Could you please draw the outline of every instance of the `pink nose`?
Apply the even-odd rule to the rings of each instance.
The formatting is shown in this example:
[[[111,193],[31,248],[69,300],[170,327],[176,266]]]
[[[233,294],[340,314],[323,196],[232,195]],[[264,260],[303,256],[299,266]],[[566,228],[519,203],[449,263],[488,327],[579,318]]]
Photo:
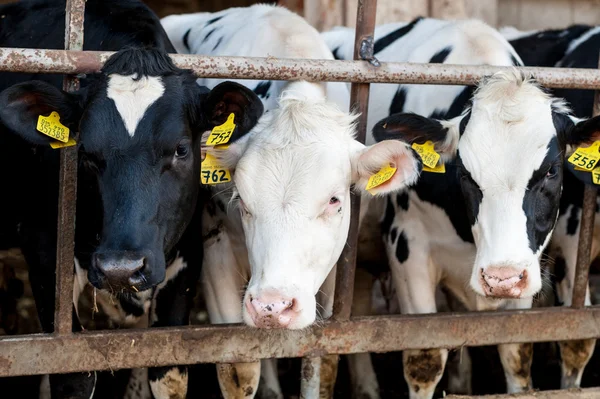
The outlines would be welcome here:
[[[249,295],[246,301],[246,308],[257,328],[286,328],[293,320],[297,312],[293,309],[296,302],[294,299],[290,299],[275,295],[262,295],[257,297],[253,297]]]
[[[527,271],[523,269],[517,269],[513,267],[501,266],[502,267],[493,266],[485,269],[481,269],[480,282],[484,292],[488,297],[507,298],[520,298],[522,292],[527,286]]]

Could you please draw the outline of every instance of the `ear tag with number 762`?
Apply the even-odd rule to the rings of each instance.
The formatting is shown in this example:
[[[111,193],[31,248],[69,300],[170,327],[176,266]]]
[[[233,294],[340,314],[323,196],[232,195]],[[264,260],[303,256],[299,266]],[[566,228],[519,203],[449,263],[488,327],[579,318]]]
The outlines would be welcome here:
[[[229,170],[221,165],[215,156],[207,152],[205,158],[201,164],[201,170],[200,179],[202,184],[209,185],[214,185],[219,184],[226,183],[231,181],[231,175]],[[227,146],[223,146],[223,148],[227,148]]]
[[[207,139],[206,146],[215,146],[225,144],[229,142],[234,131],[236,126],[234,122],[235,114],[231,113],[225,123],[214,127],[211,132]]]
[[[599,151],[600,141],[597,141],[587,148],[579,147],[568,159],[569,162],[574,165],[580,170],[590,172],[595,169],[596,166],[600,160],[600,153]]]

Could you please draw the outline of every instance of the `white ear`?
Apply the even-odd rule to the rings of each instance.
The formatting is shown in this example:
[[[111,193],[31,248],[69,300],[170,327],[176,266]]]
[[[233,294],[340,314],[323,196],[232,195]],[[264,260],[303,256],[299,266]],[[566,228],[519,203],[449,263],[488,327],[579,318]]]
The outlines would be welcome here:
[[[386,140],[381,142],[357,151],[352,161],[353,175],[353,182],[355,185],[355,189],[361,192],[366,192],[367,183],[372,176],[376,174],[385,166],[390,165],[397,169],[391,178],[382,184],[369,190],[370,194],[386,194],[400,190],[412,184],[416,183],[422,169],[422,163],[420,158],[417,153],[406,144],[396,140]]]

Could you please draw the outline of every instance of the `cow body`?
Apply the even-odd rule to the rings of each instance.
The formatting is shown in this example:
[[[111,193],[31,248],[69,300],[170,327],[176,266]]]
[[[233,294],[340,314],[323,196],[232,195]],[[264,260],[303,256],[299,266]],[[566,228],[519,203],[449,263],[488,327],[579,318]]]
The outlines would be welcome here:
[[[554,187],[552,196],[534,216],[543,220],[537,228],[528,195],[512,197],[496,186],[489,201],[482,200],[481,185],[491,184],[497,179],[500,185],[527,186],[532,175],[523,176],[521,182],[501,177],[500,173],[488,174],[487,169],[512,171],[515,167],[503,160],[519,159],[517,147],[491,148],[473,134],[458,151],[468,153],[468,159],[446,164],[446,173],[423,173],[418,183],[404,193],[388,197],[385,203],[378,203],[382,217],[381,226],[401,311],[405,313],[432,313],[438,310],[435,293],[440,284],[470,310],[518,309],[531,307],[532,297],[543,285],[538,259],[549,238],[555,220],[552,216],[558,209],[558,196]],[[389,24],[376,28],[374,52],[379,61],[466,64],[520,65],[520,57],[499,33],[480,22],[472,21],[451,22],[428,19],[417,19],[407,24]],[[386,131],[384,123],[393,124],[393,116],[375,124],[381,119],[399,112],[412,112],[435,120],[456,118],[462,124],[458,127],[460,139],[468,125],[475,126],[472,113],[460,114],[471,99],[471,89],[459,86],[393,85],[373,84],[371,88],[368,127]],[[404,355],[405,377],[409,386],[411,397],[431,397],[443,373],[447,355],[445,350],[406,351]],[[509,393],[530,388],[531,344],[521,345],[499,345]],[[337,28],[322,35],[338,59],[351,59],[354,33],[346,28]],[[539,144],[557,157],[557,147],[549,145],[552,136],[544,136]],[[490,123],[503,125],[507,122],[483,119],[477,122],[476,131]],[[425,121],[416,117],[411,123],[408,117],[403,123],[414,126]],[[462,172],[466,167],[479,183],[471,184],[471,176]],[[521,166],[531,174],[537,166]],[[418,137],[411,137],[409,142],[423,142]],[[370,392],[370,397],[378,396],[372,389],[362,389]],[[373,387],[373,383],[366,381],[358,384]],[[406,139],[405,135],[398,131],[397,138]],[[491,143],[498,139],[488,137]],[[556,130],[550,125],[548,131]]]
[[[354,140],[354,116],[348,114],[349,92],[344,84],[326,83],[258,81],[240,80],[241,84],[253,89],[261,98],[267,111],[258,126],[249,136],[245,147],[230,148],[220,156],[223,162],[235,168],[233,187],[216,187],[214,201],[205,208],[205,252],[203,277],[211,322],[244,322],[253,327],[300,329],[314,322],[318,312],[323,319],[331,315],[335,265],[346,240],[350,218],[350,184],[364,191],[368,178],[390,161],[399,167],[396,176],[388,183],[371,191],[375,194],[396,190],[415,178],[421,165],[407,147],[366,147]],[[235,8],[212,14],[196,14],[166,17],[161,21],[178,51],[212,55],[318,59],[334,59],[316,30],[300,17],[283,8],[261,5],[245,8]],[[221,387],[225,397],[253,396],[258,382],[259,363],[243,365],[221,365],[218,370]],[[263,362],[263,370],[270,370],[272,374],[262,376],[269,382],[267,394],[282,397],[272,365]],[[322,372],[322,391],[331,391],[334,379]],[[237,382],[231,380],[232,366],[242,378]],[[210,87],[219,81],[201,80]],[[325,364],[322,370],[331,369]]]
[[[600,48],[600,28],[584,25],[574,25],[564,29],[527,32],[520,32],[512,28],[504,28],[500,30],[519,53],[528,54],[524,60],[528,66],[587,68],[597,68]],[[565,164],[570,170],[565,173],[557,225],[547,250],[548,258],[552,260],[548,266],[552,273],[553,282],[555,286],[556,301],[558,305],[571,306],[572,300],[582,209],[584,184],[580,177],[589,184],[591,180],[590,174],[573,171],[571,165]],[[564,341],[559,343],[562,361],[561,388],[579,387],[584,370],[594,351],[595,340],[583,340],[579,341]],[[577,115],[583,117],[591,117],[593,105],[593,90],[553,89],[554,94],[565,99]],[[600,229],[599,206],[597,206],[591,252],[591,260],[600,255]],[[586,306],[591,304],[589,286],[585,301]],[[600,204],[600,196],[596,203]],[[576,177],[574,173],[578,174],[580,178]]]
[[[224,122],[222,112],[235,108],[239,121],[239,134],[250,129],[262,113],[262,106],[254,93],[236,84],[226,84],[214,91],[198,87],[191,72],[175,68],[166,53],[174,50],[155,15],[139,1],[102,1],[86,2],[84,50],[119,51],[106,62],[101,73],[82,79],[82,89],[72,94],[61,92],[62,77],[56,75],[0,74],[0,108],[3,172],[1,179],[15,184],[15,197],[3,197],[14,212],[7,216],[9,231],[18,226],[17,237],[30,269],[30,278],[43,330],[53,331],[59,152],[50,148],[51,139],[36,131],[37,118],[57,111],[62,124],[70,128],[72,137],[78,131],[79,170],[75,241],[74,312],[80,294],[89,281],[99,292],[99,302],[116,326],[162,326],[187,324],[196,281],[200,272],[202,253],[194,242],[201,233],[200,211],[204,196],[199,189],[200,144],[202,132]],[[55,1],[23,1],[0,7],[3,20],[0,42],[1,47],[64,48],[64,3]],[[184,397],[187,389],[187,374],[184,366],[149,369],[150,384],[155,398]],[[95,374],[50,376],[53,397],[91,397],[95,382]],[[81,328],[74,317],[74,330]]]

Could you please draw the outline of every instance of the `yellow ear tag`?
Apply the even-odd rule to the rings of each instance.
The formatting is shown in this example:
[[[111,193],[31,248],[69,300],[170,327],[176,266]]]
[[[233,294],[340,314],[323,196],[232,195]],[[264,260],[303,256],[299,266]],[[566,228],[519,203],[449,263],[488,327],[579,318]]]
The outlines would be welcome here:
[[[234,122],[235,113],[231,113],[225,123],[222,124],[213,128],[211,133],[208,138],[206,145],[209,146],[214,146],[228,143],[231,138],[231,136],[234,131],[236,126]]]
[[[75,140],[76,139],[70,138],[66,143],[60,142],[51,142],[50,144],[51,148],[56,149],[73,146],[77,144]]]
[[[437,165],[441,157],[434,149],[434,145],[432,141],[427,141],[423,144],[413,143],[411,147],[419,154],[422,160],[424,166],[422,170],[428,172],[441,173],[445,173],[445,166],[443,163],[438,166]]]
[[[423,167],[423,171],[425,172],[440,173],[444,173],[446,172],[444,163],[439,163],[435,168],[431,168],[427,166],[424,165]]]
[[[381,185],[391,179],[394,175],[397,169],[388,164],[378,171],[379,172],[370,177],[368,181],[366,186],[366,190],[370,190]]]
[[[592,182],[596,185],[600,185],[600,167],[593,169],[592,172]]]
[[[600,160],[600,153],[599,151],[600,141],[596,141],[590,146],[586,148],[579,147],[567,160],[574,165],[579,170],[583,170],[589,172],[593,170]]]
[[[47,117],[40,115],[38,118],[37,126],[36,129],[40,132],[52,138],[65,143],[69,142],[69,128],[68,128],[60,123],[60,118],[59,114],[55,110]]]
[[[221,165],[219,163],[215,156],[207,152],[205,158],[201,164],[201,174],[200,179],[202,184],[209,185],[214,185],[219,184],[226,183],[231,181],[231,175],[229,170]]]

